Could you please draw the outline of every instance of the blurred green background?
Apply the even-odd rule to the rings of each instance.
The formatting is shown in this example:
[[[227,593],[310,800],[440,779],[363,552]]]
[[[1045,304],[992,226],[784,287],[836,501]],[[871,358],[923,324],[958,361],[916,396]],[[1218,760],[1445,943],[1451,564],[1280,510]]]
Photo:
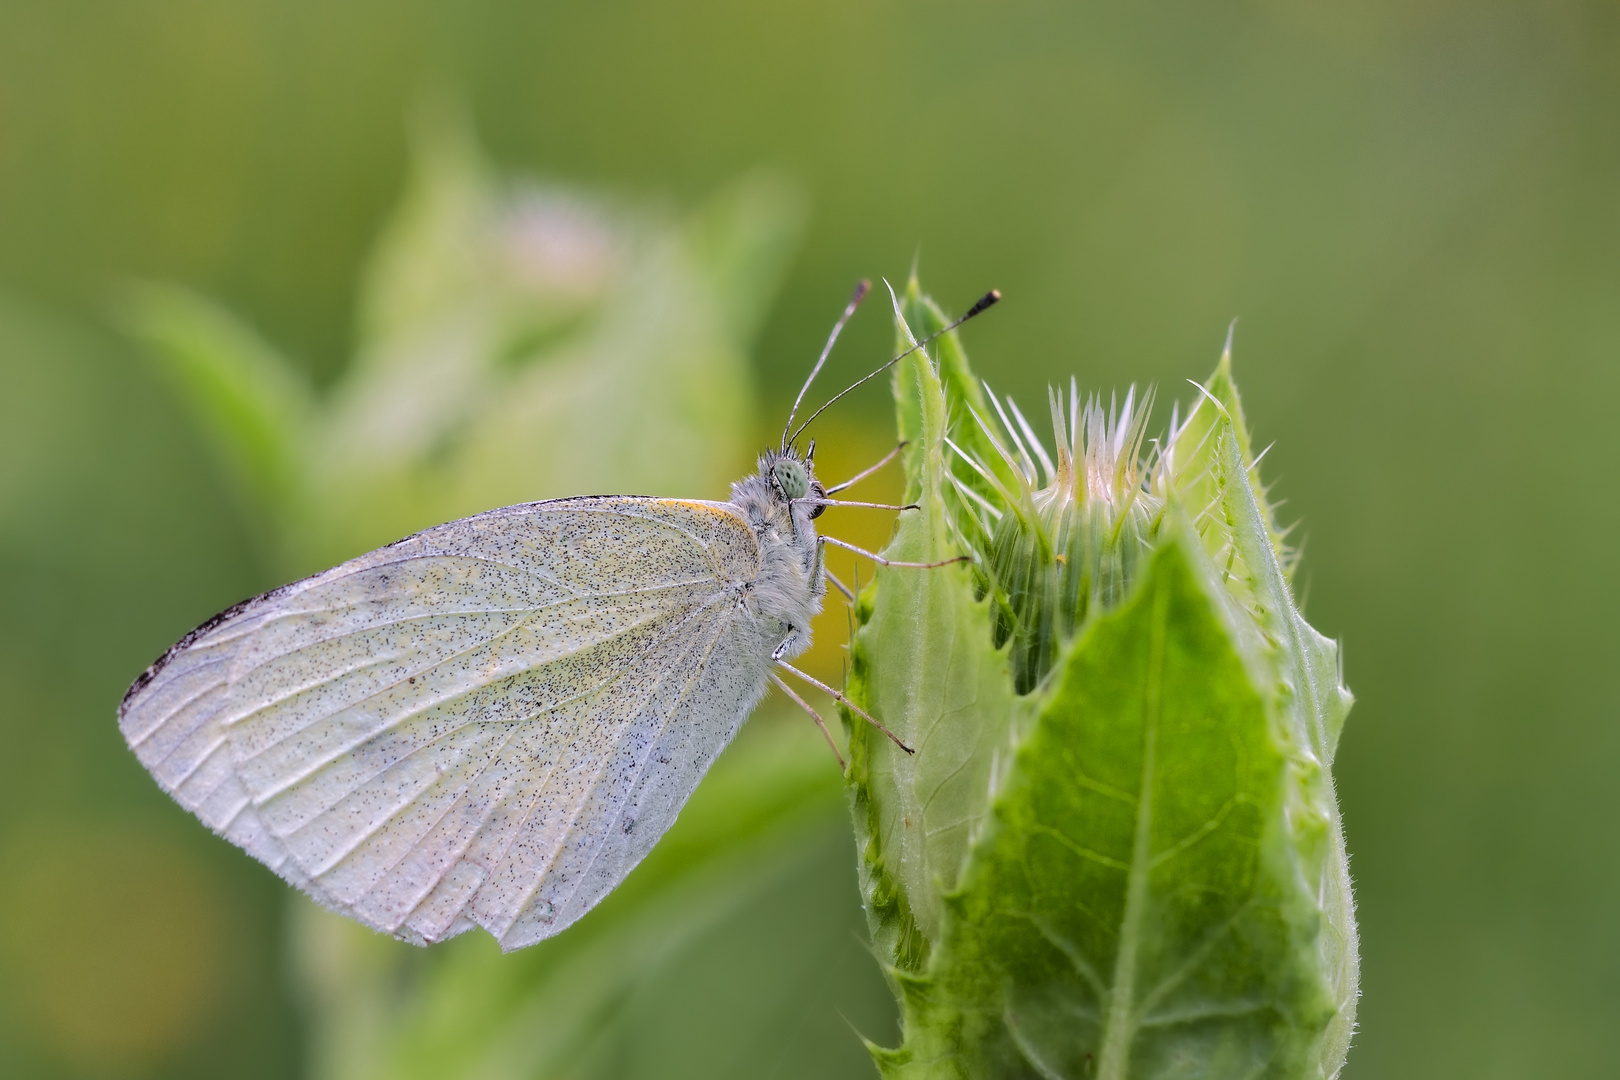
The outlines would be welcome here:
[[[0,2],[0,933],[0,1075],[49,1077],[543,1075],[534,1040],[574,1001],[601,1007],[570,1025],[595,1041],[567,1051],[582,1076],[844,1076],[866,1068],[855,1032],[892,1042],[892,1007],[860,936],[852,854],[834,768],[805,721],[767,709],[695,802],[680,843],[568,950],[502,959],[476,942],[409,956],[313,919],[278,880],[173,807],[123,748],[112,714],[123,688],[169,641],[222,606],[310,567],[242,498],[241,486],[129,320],[122,286],[175,281],[229,309],[334,401],[376,343],[366,304],[377,243],[411,193],[411,123],[425,100],[461,100],[494,169],[587,190],[693,254],[720,300],[705,355],[738,356],[722,457],[768,435],[857,276],[902,276],[919,253],[925,286],[958,309],[991,284],[1008,298],[966,338],[977,370],[1025,401],[1068,373],[1098,390],[1151,381],[1166,399],[1208,370],[1235,315],[1237,374],[1286,518],[1302,520],[1307,614],[1346,645],[1348,681],[1358,696],[1337,764],[1362,926],[1364,993],[1347,1078],[1620,1075],[1612,1022],[1620,1005],[1620,729],[1615,404],[1620,368],[1620,7],[1583,2],[913,3],[511,2]],[[776,194],[754,232],[782,238],[760,270],[727,280],[701,239],[703,216],[749,175]],[[873,387],[821,436],[852,467],[891,431],[883,392]],[[829,388],[883,357],[893,331],[874,304],[830,364]]]

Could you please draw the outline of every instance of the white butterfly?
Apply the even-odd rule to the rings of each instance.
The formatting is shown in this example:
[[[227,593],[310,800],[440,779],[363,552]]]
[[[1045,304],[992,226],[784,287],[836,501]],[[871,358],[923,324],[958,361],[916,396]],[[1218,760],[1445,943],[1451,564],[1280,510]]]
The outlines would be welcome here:
[[[442,525],[235,606],[188,634],[134,683],[119,710],[120,728],[139,760],[181,805],[325,906],[404,940],[427,945],[481,925],[508,951],[551,937],[578,919],[613,889],[665,833],[704,774],[773,682],[815,715],[774,673],[779,667],[845,701],[842,695],[787,664],[810,645],[810,623],[825,594],[824,542],[862,550],[816,534],[812,521],[836,504],[814,475],[813,444],[802,458],[791,447],[802,425],[721,503],[644,497],[582,497],[512,506]],[[864,293],[864,282],[832,333],[827,350]],[[992,292],[959,322],[991,306]]]

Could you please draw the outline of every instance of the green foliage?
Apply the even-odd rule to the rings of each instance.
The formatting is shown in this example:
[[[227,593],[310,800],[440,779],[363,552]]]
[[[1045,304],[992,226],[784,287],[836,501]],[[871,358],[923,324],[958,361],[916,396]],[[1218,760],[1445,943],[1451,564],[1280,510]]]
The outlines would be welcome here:
[[[901,430],[914,440],[906,465],[919,512],[904,518],[887,556],[914,562],[971,554],[976,571],[883,569],[860,601],[851,695],[918,749],[909,759],[863,726],[851,725],[853,799],[869,921],[904,1011],[904,1043],[873,1055],[889,1077],[1332,1078],[1342,1067],[1355,1017],[1356,943],[1346,858],[1329,768],[1350,697],[1340,684],[1335,646],[1306,625],[1288,590],[1281,533],[1251,480],[1254,465],[1227,354],[1193,410],[1142,456],[1145,412],[1052,396],[1055,462],[1017,411],[993,428],[953,334],[935,362],[917,353],[894,379]],[[914,314],[944,324],[913,283],[897,313],[901,343],[912,341]]]
[[[217,448],[242,501],[266,528],[266,552],[287,572],[309,572],[429,525],[501,505],[586,491],[713,492],[734,478],[754,450],[747,348],[798,233],[803,207],[794,191],[765,175],[746,177],[682,220],[560,188],[502,181],[486,167],[463,127],[450,115],[431,112],[417,130],[415,167],[399,211],[376,247],[361,294],[358,352],[338,383],[319,395],[302,384],[289,364],[245,325],[200,297],[170,287],[134,290],[124,303],[125,323],[141,337]]]
[[[716,495],[749,465],[756,430],[746,353],[796,238],[801,209],[795,193],[765,176],[746,177],[683,218],[494,176],[454,118],[438,114],[420,130],[414,174],[363,283],[358,354],[337,385],[317,391],[247,325],[199,296],[165,285],[130,291],[121,310],[211,444],[279,579],[322,567],[426,525],[511,502],[592,491]],[[883,1022],[882,992],[860,999],[868,970],[847,918],[846,853],[838,775],[812,724],[765,710],[718,762],[671,832],[619,890],[566,934],[506,957],[481,933],[419,951],[298,900],[290,921],[293,953],[312,1025],[310,1075],[335,1080],[656,1075],[753,1075],[757,1058],[791,1057],[780,1076],[841,1075],[864,1054],[846,1027],[807,1025],[808,994],[854,995],[866,1023]],[[725,1024],[724,1047],[705,1042],[680,1054],[650,1032],[666,1017],[697,1019],[700,1034]],[[731,948],[749,953],[709,975],[693,954]],[[739,933],[767,938],[757,949],[738,942]]]

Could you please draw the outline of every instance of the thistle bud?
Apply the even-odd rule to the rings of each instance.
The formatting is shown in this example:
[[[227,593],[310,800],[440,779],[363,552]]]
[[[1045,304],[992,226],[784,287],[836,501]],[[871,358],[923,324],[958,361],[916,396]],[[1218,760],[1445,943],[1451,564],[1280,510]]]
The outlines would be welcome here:
[[[868,920],[903,1010],[903,1045],[872,1051],[885,1076],[1157,1075],[1169,1068],[1203,1076],[1334,1077],[1347,1054],[1357,992],[1356,939],[1345,849],[1329,768],[1350,698],[1340,683],[1337,646],[1306,624],[1289,591],[1291,556],[1262,493],[1226,351],[1214,375],[1156,437],[1151,432],[1152,393],[1127,392],[1122,402],[1051,390],[1049,444],[1016,406],[974,379],[954,333],[896,367],[895,388],[910,494],[921,509],[902,518],[887,556],[916,564],[967,554],[971,567],[881,570],[859,603],[849,694],[918,751],[909,759],[852,723],[850,774]],[[895,307],[902,348],[948,322],[913,283]]]

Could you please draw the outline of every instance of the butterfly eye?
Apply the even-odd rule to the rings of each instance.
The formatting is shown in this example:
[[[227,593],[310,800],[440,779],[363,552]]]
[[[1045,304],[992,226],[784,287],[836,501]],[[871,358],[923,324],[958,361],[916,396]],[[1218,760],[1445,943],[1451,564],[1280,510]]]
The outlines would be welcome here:
[[[808,474],[802,465],[791,459],[784,459],[775,463],[772,469],[772,474],[778,488],[788,500],[804,498],[809,490],[810,483]]]

